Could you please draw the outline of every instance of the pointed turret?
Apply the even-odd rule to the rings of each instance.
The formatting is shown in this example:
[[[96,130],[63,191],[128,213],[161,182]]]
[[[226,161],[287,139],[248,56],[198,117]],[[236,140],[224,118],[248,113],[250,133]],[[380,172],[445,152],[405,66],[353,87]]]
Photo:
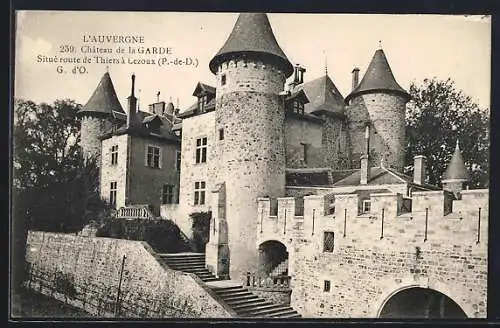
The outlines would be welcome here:
[[[240,58],[245,56],[258,57],[265,57],[272,60],[284,73],[287,78],[293,73],[293,67],[280,47],[277,42],[266,14],[264,13],[241,13],[238,18],[232,31],[227,40],[223,46],[210,62],[209,66],[211,71],[215,74],[219,65],[224,62],[234,57]]]
[[[106,72],[101,79],[97,87],[88,101],[79,112],[80,114],[87,113],[97,113],[110,114],[114,111],[122,113],[125,113],[118,99],[110,76],[108,72]]]
[[[377,49],[362,80],[346,98],[346,102],[348,103],[350,99],[360,94],[375,92],[382,92],[397,93],[409,99],[410,97],[408,93],[397,83],[390,67],[384,52],[382,49]]]
[[[464,183],[468,181],[468,175],[462,155],[460,150],[458,138],[457,140],[455,150],[444,174],[442,180],[443,189],[451,191],[456,194],[462,191]]]

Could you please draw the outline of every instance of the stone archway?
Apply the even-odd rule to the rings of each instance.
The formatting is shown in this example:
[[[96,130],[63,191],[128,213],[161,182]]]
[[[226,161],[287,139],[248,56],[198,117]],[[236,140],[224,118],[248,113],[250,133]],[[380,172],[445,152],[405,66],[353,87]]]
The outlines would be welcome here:
[[[269,240],[264,242],[259,245],[259,264],[258,273],[266,275],[276,275],[274,276],[283,275],[288,275],[288,254],[287,247],[282,243],[278,241],[274,240]]]
[[[379,312],[379,318],[446,318],[450,319],[455,318],[468,318],[463,309],[454,301],[446,295],[433,289],[418,287],[410,287],[398,291],[391,296],[383,305]]]

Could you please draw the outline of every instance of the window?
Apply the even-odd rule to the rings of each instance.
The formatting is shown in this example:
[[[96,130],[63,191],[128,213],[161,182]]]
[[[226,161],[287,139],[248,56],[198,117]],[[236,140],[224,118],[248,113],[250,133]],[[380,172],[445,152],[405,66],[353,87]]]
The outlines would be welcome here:
[[[328,212],[331,216],[331,214],[335,214],[335,198],[333,198],[329,201],[328,208]]]
[[[179,171],[180,171],[181,167],[181,151],[176,151],[176,170]]]
[[[111,205],[114,206],[116,205],[117,191],[117,183],[118,182],[114,181],[110,183],[110,189],[109,200]]]
[[[150,144],[147,148],[146,166],[148,166],[154,168],[160,168],[160,147],[154,146],[150,146]]]
[[[170,184],[164,184],[162,190],[162,204],[170,204],[174,203],[174,192],[175,186]]]
[[[200,95],[198,98],[198,108],[200,112],[205,112],[205,108],[207,103],[207,96],[205,95]]]
[[[226,83],[226,76],[224,73],[221,77],[221,84],[223,87]]]
[[[293,103],[293,111],[298,114],[304,114],[304,105],[298,100],[294,100]]]
[[[206,162],[207,152],[207,137],[203,137],[196,140],[196,163],[204,163]]]
[[[330,291],[330,287],[331,285],[329,280],[324,280],[324,292],[328,292]]]
[[[111,147],[111,165],[116,165],[118,161],[118,145],[115,145]]]
[[[204,205],[205,203],[205,182],[203,181],[199,181],[201,182],[195,182],[194,202],[194,205]]]
[[[362,213],[370,213],[371,209],[371,200],[363,200],[362,207]]]
[[[307,165],[307,144],[305,143],[301,143],[302,149],[302,159]]]
[[[334,232],[324,232],[323,248],[323,252],[333,252],[334,246]]]
[[[219,130],[219,140],[224,140],[224,130],[225,129],[221,128]]]

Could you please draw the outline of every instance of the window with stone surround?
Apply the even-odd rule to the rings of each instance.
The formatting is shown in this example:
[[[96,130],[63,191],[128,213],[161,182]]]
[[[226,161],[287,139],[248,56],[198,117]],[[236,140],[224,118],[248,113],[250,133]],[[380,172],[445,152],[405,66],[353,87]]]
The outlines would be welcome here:
[[[200,113],[204,113],[206,111],[206,107],[208,103],[208,96],[206,95],[200,95],[198,98],[198,108]]]
[[[194,199],[194,205],[204,205],[205,203],[205,185],[206,187],[205,181],[198,181],[200,182],[195,182]]]
[[[175,186],[171,184],[164,184],[162,190],[162,204],[170,204],[174,203]]]
[[[334,232],[326,231],[324,232],[323,247],[323,252],[333,252],[334,246]]]
[[[367,199],[366,199],[362,201],[362,214],[369,214],[371,210],[371,200]]]
[[[117,183],[116,181],[112,181],[111,183],[110,181],[110,188],[109,201],[112,206],[114,206],[116,205],[117,191]]]
[[[331,284],[329,280],[324,280],[324,292],[330,292],[331,286]]]
[[[159,168],[161,167],[160,162],[161,164],[161,148],[158,146],[147,145],[146,158],[146,166],[154,168]]]
[[[207,155],[207,137],[201,137],[203,138],[198,138],[196,141],[196,154],[195,163],[206,163]]]
[[[224,140],[224,130],[225,129],[221,128],[219,130],[219,140]]]
[[[226,83],[226,74],[223,74],[221,77],[221,84],[223,87]]]
[[[180,171],[181,167],[181,151],[179,150],[177,151],[176,152],[176,170],[179,171]]]
[[[297,99],[293,101],[293,110],[295,113],[303,115],[304,113],[304,104],[300,101]]]
[[[111,148],[111,165],[117,165],[118,161],[118,145],[113,145]]]
[[[307,164],[307,150],[308,146],[307,143],[301,142],[300,145],[301,143],[302,151],[302,159],[305,164]]]

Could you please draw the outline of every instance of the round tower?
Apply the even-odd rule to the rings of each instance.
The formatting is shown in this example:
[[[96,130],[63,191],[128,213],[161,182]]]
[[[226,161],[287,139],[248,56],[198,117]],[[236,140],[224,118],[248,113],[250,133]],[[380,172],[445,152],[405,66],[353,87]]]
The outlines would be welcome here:
[[[94,156],[98,161],[97,163],[100,164],[101,144],[100,136],[111,127],[111,123],[117,112],[118,114],[126,115],[117,97],[112,81],[108,72],[106,72],[101,79],[97,87],[88,101],[78,113],[81,119],[81,139],[80,143],[84,158],[87,159]]]
[[[226,185],[225,214],[227,221],[227,241],[230,255],[229,262],[230,275],[232,279],[240,277],[248,271],[256,272],[258,261],[258,253],[256,239],[258,221],[257,208],[257,198],[265,196],[273,197],[283,197],[285,188],[284,101],[280,94],[283,90],[286,78],[291,75],[293,68],[277,42],[266,14],[260,13],[241,13],[238,18],[232,32],[224,45],[210,62],[209,68],[217,77],[215,123],[217,139],[214,149],[214,155],[218,181]]]
[[[359,69],[353,70],[353,90],[346,98],[346,104],[350,106],[346,111],[349,121],[349,129],[351,144],[351,153],[354,161],[353,165],[356,165],[360,156],[366,153],[368,144],[371,167],[383,160],[386,166],[402,171],[404,164],[404,149],[406,145],[405,122],[406,103],[410,100],[410,95],[396,82],[386,57],[382,49],[378,49],[374,55],[361,82],[357,85],[357,76]]]

